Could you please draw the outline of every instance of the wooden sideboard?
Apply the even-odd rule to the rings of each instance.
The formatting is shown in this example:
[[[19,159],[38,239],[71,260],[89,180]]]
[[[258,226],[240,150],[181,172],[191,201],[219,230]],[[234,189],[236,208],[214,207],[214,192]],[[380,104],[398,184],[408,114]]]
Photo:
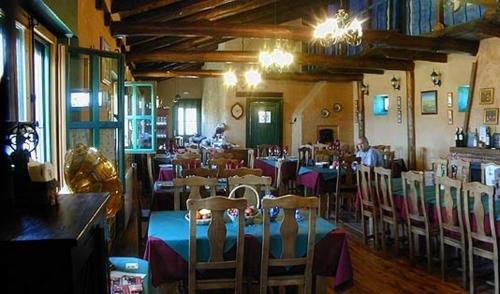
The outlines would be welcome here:
[[[500,162],[500,149],[486,149],[478,148],[456,147],[450,147],[450,155],[458,157],[468,161],[487,162]]]
[[[15,210],[5,215],[0,216],[0,257],[4,272],[0,277],[1,293],[109,293],[109,274],[107,257],[106,232],[106,203],[109,197],[109,193],[59,194],[59,206],[32,209]]]

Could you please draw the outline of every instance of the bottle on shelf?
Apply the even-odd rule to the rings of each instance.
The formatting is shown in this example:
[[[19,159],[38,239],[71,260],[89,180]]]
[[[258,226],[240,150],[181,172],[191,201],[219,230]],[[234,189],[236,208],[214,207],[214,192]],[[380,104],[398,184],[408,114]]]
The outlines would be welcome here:
[[[490,149],[491,147],[491,134],[490,129],[491,128],[487,127],[486,128],[485,143],[484,141],[485,148]]]
[[[456,131],[454,135],[455,141],[455,147],[460,147],[459,136],[459,129],[457,126]]]
[[[477,128],[476,127],[475,132],[473,136],[473,147],[478,147],[479,145],[479,137]]]
[[[459,147],[466,147],[464,143],[465,139],[464,141],[464,135],[463,130],[464,129],[460,128],[459,127],[458,138]]]

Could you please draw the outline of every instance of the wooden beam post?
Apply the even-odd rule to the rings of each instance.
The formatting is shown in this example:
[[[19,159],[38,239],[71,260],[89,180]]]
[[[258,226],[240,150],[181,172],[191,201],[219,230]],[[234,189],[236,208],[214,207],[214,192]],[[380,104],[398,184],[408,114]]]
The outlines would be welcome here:
[[[464,117],[464,122],[463,129],[465,133],[466,134],[467,134],[469,129],[470,115],[472,107],[473,101],[473,94],[475,89],[475,85],[477,70],[477,62],[473,62],[472,66],[469,85],[470,85],[468,98],[465,116]]]
[[[408,156],[408,169],[416,169],[416,149],[415,126],[415,79],[414,70],[410,71],[406,71],[407,91],[407,134]]]
[[[444,13],[443,0],[435,0],[435,6],[436,18],[436,22],[432,30],[435,31],[443,30],[445,28],[444,21]]]
[[[357,104],[356,110],[357,108],[358,129],[358,137],[366,136],[365,135],[365,117],[364,98],[364,94],[362,90],[363,81],[358,81],[357,84],[357,91],[358,95]]]

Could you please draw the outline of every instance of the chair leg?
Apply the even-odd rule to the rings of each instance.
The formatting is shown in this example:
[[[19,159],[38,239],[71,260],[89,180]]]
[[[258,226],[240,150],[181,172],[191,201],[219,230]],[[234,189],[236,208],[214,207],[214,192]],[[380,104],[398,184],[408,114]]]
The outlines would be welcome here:
[[[431,264],[431,257],[432,259],[431,252],[431,246],[429,233],[427,233],[426,236],[426,244],[427,262],[427,271],[430,273],[432,271]]]
[[[441,234],[440,250],[441,264],[441,274],[442,280],[446,280],[446,273],[445,275],[446,267],[446,250],[443,238],[443,235]]]
[[[373,225],[374,243],[375,246],[374,247],[376,251],[379,247],[379,234],[378,225],[378,221],[375,215],[375,214],[372,215]]]
[[[367,230],[366,225],[365,218],[363,213],[361,213],[361,222],[362,226],[363,240],[364,245],[367,246]]]
[[[395,233],[395,251],[396,257],[399,257],[399,249],[400,245],[399,236],[399,225],[396,219],[395,221],[394,227]]]
[[[414,264],[414,253],[415,255],[414,248],[414,238],[410,227],[408,227],[408,235],[409,251],[410,263]]]
[[[495,293],[500,293],[500,288],[499,271],[499,267],[498,258],[494,258],[493,262],[494,270],[494,275],[495,289]]]
[[[338,222],[340,218],[340,198],[338,194],[334,194],[335,196],[335,223],[339,223]]]
[[[385,254],[386,252],[386,241],[385,230],[386,224],[382,219],[381,222],[381,230],[382,234],[381,237],[382,249]]]
[[[462,244],[462,248],[460,249],[461,253],[462,273],[462,287],[465,289],[467,289],[467,264],[466,255],[465,244]]]

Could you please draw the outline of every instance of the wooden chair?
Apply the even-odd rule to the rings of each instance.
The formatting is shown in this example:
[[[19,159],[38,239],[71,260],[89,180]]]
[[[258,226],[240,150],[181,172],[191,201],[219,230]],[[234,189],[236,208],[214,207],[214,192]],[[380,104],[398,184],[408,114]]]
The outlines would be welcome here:
[[[460,250],[462,271],[462,284],[464,288],[466,288],[467,282],[466,270],[467,266],[466,257],[466,244],[464,227],[463,223],[462,196],[461,190],[462,188],[462,184],[461,180],[455,179],[448,177],[436,177],[435,179],[436,203],[440,237],[441,274],[443,281],[446,277],[446,245],[448,245]],[[453,217],[454,206],[457,211],[458,220],[456,223]],[[454,195],[455,201],[453,201],[453,195]]]
[[[301,145],[298,150],[299,158],[299,166],[309,166],[314,157],[313,156],[313,146],[308,144],[304,145]]]
[[[317,162],[331,162],[333,157],[333,151],[331,150],[325,149],[321,149],[319,150],[315,150],[314,155],[314,161]]]
[[[224,289],[235,289],[235,293],[242,293],[244,252],[244,225],[245,219],[242,217],[238,218],[238,224],[236,248],[236,258],[233,260],[224,260],[224,245],[226,238],[226,227],[224,219],[224,214],[227,209],[235,208],[239,210],[239,215],[243,215],[247,204],[247,199],[229,199],[226,197],[216,196],[205,199],[189,199],[187,202],[190,218],[189,257],[189,263],[188,290],[190,294],[196,293],[197,289],[201,290]],[[210,256],[208,262],[200,262],[197,258],[197,237],[196,212],[201,209],[210,209],[212,217],[208,229],[208,238],[210,246]],[[235,278],[223,278],[197,279],[197,270],[226,270],[229,269],[235,269]]]
[[[208,185],[210,189],[210,196],[212,197],[216,195],[217,178],[207,178],[196,176],[191,176],[186,178],[177,178],[173,179],[174,193],[174,210],[180,210],[180,203],[181,193],[185,188],[186,186],[190,187],[190,192],[187,199],[202,199],[201,189]]]
[[[382,232],[381,240],[383,250],[387,253],[386,240],[386,232],[390,230],[390,225],[394,226],[395,253],[397,257],[399,254],[400,241],[399,243],[400,226],[402,223],[395,205],[392,190],[392,170],[381,167],[374,167],[375,183],[375,188],[378,201],[378,205],[380,210],[381,232]]]
[[[371,167],[360,164],[359,163],[357,173],[357,178],[358,192],[361,197],[361,217],[363,236],[363,241],[366,246],[369,238],[374,238],[374,247],[377,248],[379,243],[378,238],[378,214],[379,212],[376,206],[376,197],[373,192],[372,181],[372,171]],[[373,225],[373,235],[368,235],[366,223],[371,217]]]
[[[432,162],[432,169],[434,172],[435,177],[446,176],[448,175],[448,160],[446,159],[434,159]]]
[[[411,261],[414,261],[415,257],[415,236],[418,242],[419,235],[425,237],[426,252],[427,254],[427,270],[431,272],[431,231],[425,203],[424,184],[424,176],[422,172],[414,171],[402,172],[403,197],[404,207],[407,213],[408,236],[409,242],[409,252]]]
[[[262,170],[260,169],[255,169],[243,167],[241,168],[230,170],[224,170],[220,172],[219,177],[220,178],[228,178],[236,176],[241,177],[248,175],[262,176]]]
[[[470,293],[475,293],[476,288],[474,279],[475,273],[474,260],[474,256],[478,256],[492,260],[494,272],[494,281],[495,293],[500,293],[500,288],[498,254],[498,242],[495,221],[495,209],[494,188],[477,182],[463,183],[465,221],[467,233],[468,245],[469,275],[469,279],[470,283],[469,287]],[[487,220],[490,225],[490,234],[486,233],[484,225],[486,215],[487,213]],[[476,229],[473,231],[473,223],[470,215],[473,214],[475,219]],[[488,208],[484,207],[483,202],[483,197],[487,197]]]
[[[277,156],[280,156],[281,154],[281,146],[277,145],[263,144],[264,145],[259,145],[256,147],[257,151],[257,157]]]
[[[195,176],[207,178],[217,178],[218,176],[218,170],[216,169],[203,168],[199,167],[201,168],[196,168],[187,170],[183,173],[186,177]]]
[[[219,172],[219,174],[222,170],[231,169],[236,169],[242,167],[243,163],[236,159],[216,158],[218,159],[210,159],[208,162],[208,166],[212,168],[213,167],[215,167]]]
[[[270,194],[270,187],[272,183],[272,179],[271,177],[251,175],[246,175],[242,177],[235,176],[237,177],[232,177],[228,178],[228,188],[231,192],[235,187],[242,185],[246,185],[254,188],[258,193],[264,188],[266,195]],[[243,193],[241,196],[247,199],[250,205],[256,206],[256,203],[253,203],[255,198],[251,189],[244,188]]]
[[[130,193],[132,197],[134,205],[133,210],[135,211],[137,236],[137,244],[138,256],[142,256],[146,241],[147,235],[143,233],[143,229],[148,227],[150,213],[150,209],[145,209],[143,203],[141,194],[142,186],[138,185],[137,174],[137,164],[133,162],[126,172],[125,179],[126,193]]]
[[[392,167],[392,164],[395,157],[395,152],[393,151],[388,150],[384,150],[382,153],[384,165],[384,168],[389,169]]]
[[[260,294],[266,294],[268,287],[277,286],[303,285],[304,293],[308,294],[312,292],[312,285],[313,279],[312,268],[315,240],[316,214],[319,203],[317,197],[306,197],[291,195],[287,195],[279,198],[262,200],[263,214],[263,232],[261,261],[260,282]],[[280,230],[282,249],[280,258],[270,258],[270,221],[269,210],[274,207],[280,207],[284,212],[284,216]],[[297,208],[303,208],[307,209],[309,214],[308,221],[308,234],[307,253],[305,257],[295,257],[295,243],[298,232],[298,225],[294,215]],[[305,270],[303,275],[296,275],[274,276],[268,274],[269,267],[281,266],[284,267],[305,265]]]
[[[278,160],[277,165],[275,177],[276,180],[275,184],[275,188],[278,190],[278,194],[281,195],[289,193],[291,191],[295,191],[296,187],[295,181],[297,176],[298,168],[298,161]]]
[[[500,168],[500,164],[494,163],[482,163],[481,166],[481,182],[486,185],[490,186],[494,186],[495,184],[495,171]]]
[[[470,162],[466,161],[462,159],[451,159],[448,163],[448,174],[451,178],[460,180],[464,182],[470,182]]]
[[[335,222],[338,222],[340,218],[340,207],[346,205],[346,199],[349,200],[348,204],[350,205],[350,209],[354,207],[355,198],[358,190],[356,173],[353,170],[352,165],[356,158],[351,156],[352,157],[347,157],[340,161],[336,168],[337,173],[335,193],[334,195],[335,209]],[[328,209],[328,213],[331,209],[330,205],[331,201],[329,196]]]
[[[183,158],[179,159],[176,159],[172,160],[172,165],[174,176],[174,178],[181,178],[187,176],[183,173],[188,170],[197,168],[201,167],[201,159],[197,158],[189,159],[191,158]]]

